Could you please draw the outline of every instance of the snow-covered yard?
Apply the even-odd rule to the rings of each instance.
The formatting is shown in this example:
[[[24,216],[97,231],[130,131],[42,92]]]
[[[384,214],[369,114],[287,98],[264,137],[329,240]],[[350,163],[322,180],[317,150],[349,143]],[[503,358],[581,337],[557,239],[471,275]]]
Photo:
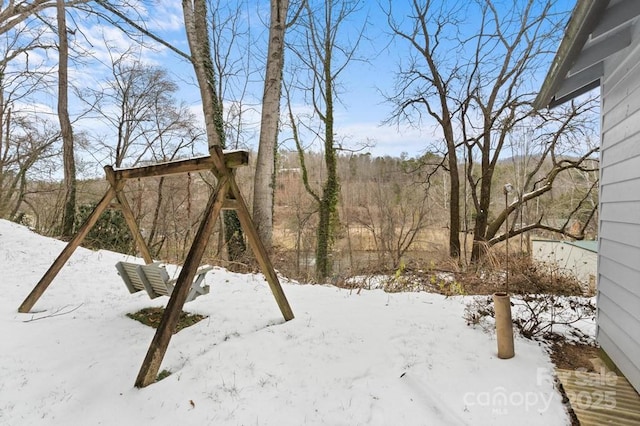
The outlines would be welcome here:
[[[553,368],[543,346],[517,337],[515,359],[498,360],[494,335],[467,326],[463,318],[464,298],[422,293],[387,294],[380,290],[353,292],[328,286],[301,285],[283,280],[283,286],[296,318],[285,323],[263,277],[215,269],[206,277],[212,292],[186,305],[186,310],[209,316],[203,321],[174,335],[161,368],[173,372],[169,377],[142,390],[132,386],[155,330],[126,317],[126,313],[167,303],[166,297],[152,301],[144,294],[129,294],[113,266],[119,260],[133,258],[112,252],[78,249],[30,314],[19,314],[17,308],[63,247],[64,243],[37,235],[16,224],[0,220],[0,265],[2,288],[0,295],[0,425],[363,425],[567,425],[570,419],[553,382]]]

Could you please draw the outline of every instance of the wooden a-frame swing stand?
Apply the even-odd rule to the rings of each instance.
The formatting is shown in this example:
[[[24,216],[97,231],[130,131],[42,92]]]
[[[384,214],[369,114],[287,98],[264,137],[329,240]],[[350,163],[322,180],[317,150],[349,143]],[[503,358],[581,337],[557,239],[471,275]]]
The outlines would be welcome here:
[[[82,226],[56,259],[18,309],[22,313],[29,312],[76,249],[81,243],[107,207],[116,198],[125,220],[146,263],[152,263],[153,259],[136,223],[134,216],[122,189],[128,179],[162,176],[207,170],[211,170],[217,177],[217,185],[208,202],[203,218],[169,300],[163,316],[143,362],[135,383],[135,387],[144,387],[155,382],[162,361],[190,289],[192,283],[217,219],[223,209],[236,209],[243,230],[262,270],[285,320],[291,320],[294,316],[263,244],[259,237],[246,205],[235,180],[233,169],[248,165],[248,153],[244,151],[233,151],[224,153],[217,144],[210,148],[210,156],[134,168],[114,170],[111,166],[106,166],[105,171],[110,187]]]

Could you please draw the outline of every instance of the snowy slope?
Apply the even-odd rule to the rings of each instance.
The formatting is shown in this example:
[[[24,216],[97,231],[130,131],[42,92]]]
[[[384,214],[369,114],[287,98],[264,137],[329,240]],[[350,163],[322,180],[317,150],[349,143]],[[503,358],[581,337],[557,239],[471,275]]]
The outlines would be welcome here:
[[[516,339],[516,357],[510,360],[497,359],[495,336],[467,326],[463,320],[464,300],[423,293],[387,294],[378,289],[357,294],[332,287],[282,283],[296,318],[285,324],[262,276],[237,274],[217,268],[206,276],[212,292],[186,305],[189,311],[208,315],[207,319],[174,335],[161,368],[174,372],[171,376],[142,390],[132,386],[155,331],[124,316],[144,307],[164,305],[166,297],[151,301],[145,294],[129,294],[113,266],[119,260],[133,258],[110,252],[78,249],[30,314],[19,314],[16,309],[62,249],[65,243],[39,236],[16,224],[0,220],[0,335],[0,425],[347,425],[567,425],[570,420],[551,379],[552,366],[542,347],[524,339]]]

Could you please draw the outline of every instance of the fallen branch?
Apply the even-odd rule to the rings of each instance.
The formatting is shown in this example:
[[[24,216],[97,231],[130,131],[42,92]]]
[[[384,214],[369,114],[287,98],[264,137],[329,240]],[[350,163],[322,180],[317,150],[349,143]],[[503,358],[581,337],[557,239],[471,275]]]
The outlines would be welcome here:
[[[33,315],[30,319],[22,321],[24,322],[32,322],[38,320],[60,316],[65,315],[71,313],[80,308],[83,304],[81,304],[71,309],[63,312],[63,310],[69,306],[70,305],[66,305],[48,315],[43,316],[35,318]]]

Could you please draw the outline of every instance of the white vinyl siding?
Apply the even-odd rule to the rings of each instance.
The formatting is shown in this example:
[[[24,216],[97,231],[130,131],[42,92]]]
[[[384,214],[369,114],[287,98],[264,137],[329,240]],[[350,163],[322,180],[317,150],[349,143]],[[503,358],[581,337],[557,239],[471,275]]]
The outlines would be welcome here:
[[[602,87],[602,127],[598,284],[598,326],[597,339],[602,348],[621,370],[636,389],[640,391],[640,47],[637,22],[630,47],[607,59]]]

